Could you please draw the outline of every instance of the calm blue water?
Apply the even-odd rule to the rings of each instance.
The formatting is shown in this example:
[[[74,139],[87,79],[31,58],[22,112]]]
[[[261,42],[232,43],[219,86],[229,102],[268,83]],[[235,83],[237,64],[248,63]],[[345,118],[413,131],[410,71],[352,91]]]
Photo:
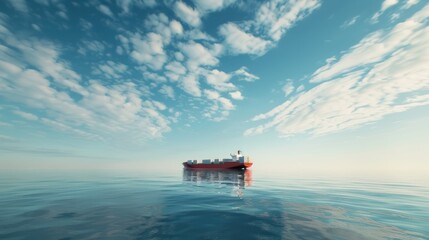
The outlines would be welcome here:
[[[0,175],[0,239],[429,239],[429,186],[415,184],[398,184],[375,182],[344,182],[337,180],[319,180],[276,178],[258,178],[256,172],[230,171],[181,171],[171,176],[151,177],[144,174],[109,173],[83,173],[4,174]]]

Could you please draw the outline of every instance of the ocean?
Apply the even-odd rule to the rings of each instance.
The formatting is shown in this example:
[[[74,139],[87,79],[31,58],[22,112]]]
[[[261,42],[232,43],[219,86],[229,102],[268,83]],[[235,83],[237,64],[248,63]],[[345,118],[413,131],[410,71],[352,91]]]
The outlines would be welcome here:
[[[379,239],[429,239],[429,187],[423,184],[396,182],[296,178],[263,176],[255,171],[212,171],[184,170],[178,169],[176,173],[155,175],[143,173],[111,172],[77,172],[3,173],[0,177],[0,239],[197,239]]]

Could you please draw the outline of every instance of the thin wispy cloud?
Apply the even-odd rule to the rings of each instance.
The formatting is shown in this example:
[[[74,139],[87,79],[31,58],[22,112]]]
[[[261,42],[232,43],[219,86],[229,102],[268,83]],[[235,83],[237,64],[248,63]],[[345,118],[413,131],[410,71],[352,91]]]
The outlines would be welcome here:
[[[34,121],[39,119],[36,115],[29,113],[18,110],[13,110],[12,112],[17,115],[25,119]]]
[[[102,13],[108,16],[109,17],[114,18],[114,16],[112,12],[108,6],[102,4],[98,6],[97,9]]]
[[[20,12],[25,13],[29,12],[28,11],[28,7],[27,4],[25,0],[7,0],[7,2],[13,6],[13,8]]]
[[[268,120],[268,122],[246,130],[245,135],[260,134],[274,127],[279,134],[286,136],[305,133],[315,135],[337,132],[347,129],[354,128],[380,120],[386,115],[405,111],[411,108],[428,104],[429,74],[429,33],[427,22],[429,15],[429,6],[426,6],[408,19],[398,24],[391,29],[383,29],[372,33],[368,35],[338,58],[339,60],[327,61],[326,65],[316,69],[309,82],[321,84],[299,94],[268,112],[254,117],[253,121]]]
[[[294,0],[290,1],[282,0],[271,0],[263,3],[256,13],[256,17],[255,22],[251,23],[259,32],[275,41],[279,41],[282,36],[291,28],[298,22],[306,17],[321,6],[321,1],[317,0]]]
[[[388,9],[394,6],[399,3],[399,0],[384,0],[379,11],[375,13],[371,19],[373,22],[377,22],[379,17]]]
[[[347,28],[355,24],[359,18],[361,16],[356,16],[344,22],[341,26],[341,28]]]

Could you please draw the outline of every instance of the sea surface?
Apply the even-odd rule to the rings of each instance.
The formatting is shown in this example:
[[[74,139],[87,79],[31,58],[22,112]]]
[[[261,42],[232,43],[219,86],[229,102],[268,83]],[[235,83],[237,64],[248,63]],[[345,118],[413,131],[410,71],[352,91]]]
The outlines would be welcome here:
[[[0,174],[0,239],[247,239],[429,239],[429,187],[423,184],[399,183],[376,181],[351,181],[320,179],[302,179],[283,177],[263,177],[251,171],[208,171],[182,170],[178,169],[177,173],[161,175],[98,172],[94,173],[74,173],[44,172],[39,174],[31,173]]]

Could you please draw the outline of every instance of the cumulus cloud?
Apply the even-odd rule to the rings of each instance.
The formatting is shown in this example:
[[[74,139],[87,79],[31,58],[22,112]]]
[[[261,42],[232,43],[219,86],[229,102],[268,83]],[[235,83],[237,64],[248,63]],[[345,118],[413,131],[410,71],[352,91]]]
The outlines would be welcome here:
[[[370,34],[340,57],[337,63],[328,63],[313,74],[312,82],[323,82],[309,90],[303,92],[266,113],[254,117],[253,121],[268,120],[265,124],[246,130],[245,135],[250,135],[262,133],[273,127],[283,136],[305,133],[316,135],[331,133],[361,126],[381,119],[388,114],[402,112],[414,107],[429,104],[428,94],[429,88],[429,68],[429,28],[426,23],[429,16],[429,6],[426,6],[407,20],[398,24],[392,30],[381,30]]]
[[[95,40],[91,41],[85,40],[83,40],[81,46],[79,46],[78,52],[83,55],[85,55],[89,52],[92,52],[97,54],[102,55],[105,50],[106,47],[105,46],[102,42]]]
[[[175,20],[174,20],[170,22],[170,27],[173,33],[178,34],[183,34],[183,27],[180,22],[179,22]]]
[[[172,61],[165,66],[166,71],[167,69],[166,76],[171,80],[175,81],[179,80],[179,78],[186,74],[187,70],[181,63],[176,61]]]
[[[183,28],[179,21],[174,20],[170,21],[168,17],[164,14],[162,13],[158,13],[160,14],[152,14],[147,17],[144,22],[145,26],[145,28],[152,32],[153,32],[162,36],[163,43],[167,45],[175,35],[179,35],[183,34]]]
[[[40,72],[46,76],[50,77],[57,83],[79,94],[85,94],[85,90],[82,86],[78,84],[81,78],[77,73],[69,68],[67,62],[60,60],[60,55],[58,46],[50,42],[16,39],[8,30],[1,33],[5,43],[15,48],[17,50],[12,53],[16,54],[11,58],[9,51],[13,51],[8,48],[3,48],[3,55],[5,60],[14,65],[24,60],[28,64],[32,65],[40,70]]]
[[[235,107],[230,100],[226,98],[221,96],[219,92],[212,90],[205,89],[204,92],[205,96],[209,99],[213,101],[213,105],[208,109],[205,111],[204,116],[214,121],[220,121],[225,120],[228,116],[230,111],[234,109]]]
[[[231,92],[229,93],[231,97],[232,98],[236,100],[243,100],[244,98],[241,93],[240,91],[234,91],[236,92]]]
[[[201,25],[200,14],[199,12],[181,1],[177,1],[174,5],[173,10],[178,17],[184,22],[193,27],[197,27]]]
[[[195,70],[200,66],[212,66],[217,65],[219,61],[216,56],[216,51],[213,51],[213,49],[209,49],[199,43],[191,41],[192,42],[178,44],[178,46],[181,51],[184,55],[188,57],[187,65],[190,70]]]
[[[201,91],[198,79],[196,75],[188,75],[184,77],[183,76],[181,83],[180,83],[182,88],[188,93],[193,96],[198,97],[202,96],[201,95]]]
[[[128,32],[116,36],[117,39],[122,45],[118,53],[121,54],[124,52],[130,55],[134,60],[143,65],[148,67],[152,70],[161,70],[164,65],[168,62],[167,50],[172,38],[176,37],[183,34],[183,27],[178,21],[169,19],[165,14],[160,13],[158,14],[151,14],[145,19],[144,24],[145,28],[148,29],[147,33],[143,35],[139,31],[134,33]]]
[[[208,34],[204,32],[199,29],[193,29],[186,31],[184,34],[184,38],[187,39],[196,41],[201,40],[207,41],[210,42],[216,42],[217,40]]]
[[[207,83],[219,91],[226,91],[235,90],[236,86],[230,82],[229,81],[231,77],[231,75],[219,70],[215,69],[213,70],[205,72],[205,76]]]
[[[151,32],[144,37],[137,33],[131,36],[129,41],[132,43],[133,49],[131,52],[131,57],[139,63],[144,64],[151,68],[155,70],[160,70],[163,66],[167,59],[166,52],[165,54],[163,39],[161,35],[156,33]]]
[[[265,54],[268,49],[271,45],[271,42],[260,38],[253,35],[242,30],[240,27],[233,23],[228,23],[221,26],[219,30],[219,34],[223,37],[226,45],[231,53],[236,55],[241,54],[246,54],[261,55]]]
[[[95,70],[94,71],[96,74],[101,75],[102,75],[107,78],[114,79],[120,78],[127,70],[128,68],[127,66],[121,63],[116,63],[110,60],[103,64],[99,64]]]
[[[148,80],[154,81],[156,83],[163,83],[167,81],[167,78],[165,76],[152,72],[151,72],[146,69],[145,68],[143,72],[143,77]]]
[[[62,60],[60,48],[50,42],[27,38],[23,40],[10,32],[6,26],[2,25],[4,31],[0,31],[0,37],[6,41],[0,51],[0,77],[0,96],[8,101],[24,105],[28,112],[14,111],[14,113],[30,120],[34,120],[59,130],[80,136],[97,140],[121,138],[142,141],[159,137],[170,130],[168,118],[162,113],[167,107],[161,103],[151,100],[145,100],[136,84],[126,81],[116,84],[105,85],[101,82],[93,80],[86,82],[84,88],[80,75],[74,72],[66,62]],[[111,74],[118,74],[126,70],[127,66],[107,61],[106,65],[112,69]],[[78,94],[71,94],[72,91]]]
[[[172,99],[175,99],[175,94],[174,90],[171,86],[165,85],[163,85],[159,90],[160,93]]]

